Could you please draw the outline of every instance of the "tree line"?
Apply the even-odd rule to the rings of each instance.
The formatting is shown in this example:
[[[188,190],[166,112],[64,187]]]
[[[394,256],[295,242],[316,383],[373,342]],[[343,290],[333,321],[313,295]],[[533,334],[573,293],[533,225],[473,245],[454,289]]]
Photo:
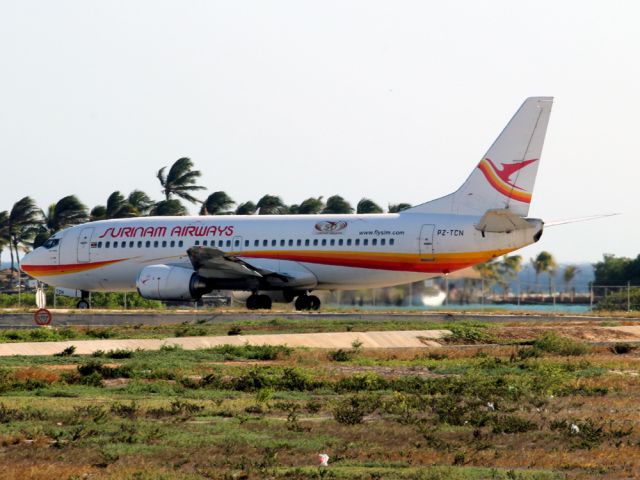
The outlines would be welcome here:
[[[189,215],[183,201],[201,205],[199,215],[309,214],[383,213],[383,208],[369,198],[362,198],[355,207],[339,195],[333,195],[325,200],[321,197],[311,197],[298,204],[288,205],[277,195],[266,194],[255,203],[251,201],[237,203],[224,191],[213,192],[203,200],[197,199],[195,193],[207,189],[197,183],[202,172],[195,169],[191,158],[183,157],[173,163],[169,169],[163,167],[156,173],[165,199],[154,201],[144,191],[134,190],[126,196],[119,191],[115,191],[109,195],[104,205],[97,205],[90,210],[74,195],[65,196],[44,210],[39,208],[33,199],[27,196],[17,201],[9,211],[0,211],[0,255],[7,246],[10,252],[12,273],[16,262],[19,266],[19,251],[26,251],[41,246],[51,235],[65,228],[90,221],[145,216],[178,216]],[[388,205],[388,213],[396,213],[411,207],[408,203]]]

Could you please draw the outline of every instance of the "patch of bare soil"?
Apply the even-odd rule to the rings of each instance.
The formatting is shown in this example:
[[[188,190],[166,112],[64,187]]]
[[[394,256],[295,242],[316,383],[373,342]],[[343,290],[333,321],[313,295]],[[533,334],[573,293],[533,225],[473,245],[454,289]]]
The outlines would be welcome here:
[[[559,335],[589,342],[607,342],[630,341],[640,341],[640,337],[631,333],[617,330],[611,328],[596,326],[591,326],[587,324],[578,324],[571,326],[542,326],[530,327],[526,326],[520,327],[515,326],[507,327],[499,327],[492,330],[495,335],[502,339],[525,340],[532,340],[540,336],[549,331],[553,331]]]

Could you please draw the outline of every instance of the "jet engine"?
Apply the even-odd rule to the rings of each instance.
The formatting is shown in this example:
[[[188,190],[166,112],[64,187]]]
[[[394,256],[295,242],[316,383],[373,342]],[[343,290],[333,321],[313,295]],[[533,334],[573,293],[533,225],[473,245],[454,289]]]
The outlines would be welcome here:
[[[197,300],[204,294],[212,290],[204,279],[191,269],[180,267],[159,264],[145,267],[140,273],[136,281],[136,286],[141,296],[148,299],[161,300]]]

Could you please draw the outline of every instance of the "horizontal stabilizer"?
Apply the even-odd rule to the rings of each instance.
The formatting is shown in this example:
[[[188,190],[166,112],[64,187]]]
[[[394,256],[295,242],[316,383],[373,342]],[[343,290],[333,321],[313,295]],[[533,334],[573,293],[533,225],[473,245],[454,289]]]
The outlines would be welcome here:
[[[523,218],[506,209],[491,209],[486,211],[478,223],[475,227],[478,231],[493,233],[508,233],[517,230],[532,228],[533,226]]]

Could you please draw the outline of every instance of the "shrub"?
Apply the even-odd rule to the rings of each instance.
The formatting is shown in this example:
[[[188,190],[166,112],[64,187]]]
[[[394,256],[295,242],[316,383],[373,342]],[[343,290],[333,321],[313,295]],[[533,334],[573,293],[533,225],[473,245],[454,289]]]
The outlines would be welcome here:
[[[626,289],[610,294],[598,301],[594,308],[595,310],[608,311],[627,311],[628,307],[632,310],[640,310],[640,288],[634,286],[628,293]]]
[[[289,357],[293,349],[289,347],[285,346],[259,345],[251,345],[247,344],[242,346],[227,345],[223,345],[211,348],[207,350],[208,353],[225,355],[229,359],[239,358],[255,360],[274,360],[280,357]]]
[[[637,345],[633,345],[628,343],[615,343],[610,347],[610,351],[615,354],[625,354],[630,353],[637,349],[638,347]]]
[[[134,354],[134,352],[130,350],[122,349],[118,349],[114,350],[111,350],[104,353],[104,356],[108,358],[117,359],[123,359],[132,358]]]
[[[581,342],[568,338],[559,336],[554,332],[547,332],[533,342],[533,347],[541,351],[567,356],[576,356],[586,354],[589,350],[589,346]]]
[[[89,337],[99,339],[107,339],[115,337],[116,333],[112,330],[107,328],[99,328],[95,329],[89,329],[84,333]]]
[[[473,344],[478,343],[485,343],[492,340],[492,336],[486,332],[486,326],[482,324],[464,322],[456,324],[447,325],[447,328],[453,333],[445,340],[455,343],[469,343]]]
[[[504,433],[508,434],[523,433],[528,431],[537,429],[537,424],[533,422],[514,415],[499,415],[492,418],[491,422],[493,426],[493,433]]]
[[[71,356],[75,354],[76,348],[76,347],[72,345],[62,350],[61,352],[54,354],[54,356],[58,357]]]
[[[353,395],[338,402],[335,406],[333,410],[334,419],[339,423],[346,425],[355,425],[363,422],[365,416],[374,412],[378,407],[379,403],[379,399],[374,397],[362,395]]]
[[[241,334],[242,330],[240,327],[236,326],[232,326],[228,331],[227,334],[230,336],[236,336]]]
[[[328,358],[333,361],[340,362],[344,362],[352,360],[355,354],[355,352],[351,350],[339,349],[334,351],[330,351],[328,354]]]
[[[128,418],[132,420],[138,416],[140,409],[138,405],[135,401],[130,402],[132,403],[126,404],[118,402],[112,404],[110,409],[111,413],[123,418]]]

